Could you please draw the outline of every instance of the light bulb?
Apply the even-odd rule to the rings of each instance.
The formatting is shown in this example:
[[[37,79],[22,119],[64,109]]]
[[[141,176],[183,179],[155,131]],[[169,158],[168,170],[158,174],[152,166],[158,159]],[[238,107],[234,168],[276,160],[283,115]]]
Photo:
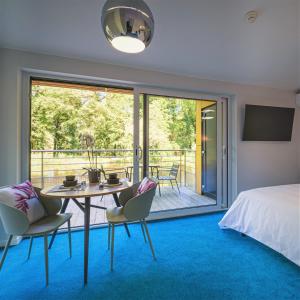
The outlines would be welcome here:
[[[145,48],[145,44],[140,40],[136,38],[127,36],[118,36],[120,37],[115,37],[111,42],[112,46],[118,50],[127,53],[137,53],[142,52]]]

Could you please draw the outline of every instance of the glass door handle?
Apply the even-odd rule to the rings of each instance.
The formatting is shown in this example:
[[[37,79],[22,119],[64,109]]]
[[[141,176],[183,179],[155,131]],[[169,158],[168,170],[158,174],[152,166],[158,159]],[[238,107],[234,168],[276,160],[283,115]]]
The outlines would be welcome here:
[[[139,162],[142,158],[143,156],[143,151],[140,145],[138,148],[139,153],[138,158]]]
[[[223,158],[224,159],[228,158],[227,157],[227,147],[225,146],[224,145],[222,150]]]

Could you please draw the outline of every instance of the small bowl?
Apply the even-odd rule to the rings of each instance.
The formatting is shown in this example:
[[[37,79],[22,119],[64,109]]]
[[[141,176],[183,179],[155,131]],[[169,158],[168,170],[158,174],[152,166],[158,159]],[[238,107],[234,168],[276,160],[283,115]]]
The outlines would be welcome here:
[[[116,173],[113,173],[109,174],[109,179],[117,179],[118,174]]]
[[[77,185],[78,181],[76,180],[71,181],[69,180],[64,180],[63,183],[64,187],[73,187]]]
[[[120,182],[118,178],[114,178],[114,179],[109,178],[108,180],[107,178],[107,183],[110,184],[119,184],[119,182]]]
[[[75,175],[68,175],[64,178],[66,178],[66,181],[74,181],[75,179]]]

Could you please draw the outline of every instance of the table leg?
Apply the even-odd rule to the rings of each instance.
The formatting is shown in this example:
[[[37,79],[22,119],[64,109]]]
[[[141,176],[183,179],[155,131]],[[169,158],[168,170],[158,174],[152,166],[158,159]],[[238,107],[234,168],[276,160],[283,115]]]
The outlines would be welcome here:
[[[66,210],[70,200],[69,198],[66,198],[63,203],[60,213],[63,213],[61,214],[65,213]],[[51,249],[52,246],[56,236],[57,232],[57,230],[55,230],[52,235],[48,248],[49,249]]]
[[[89,246],[89,240],[90,220],[90,207],[91,201],[90,197],[86,197],[85,200],[84,222],[84,282],[85,286],[87,284],[88,276],[88,264]]]
[[[113,193],[112,195],[113,195],[114,200],[117,207],[121,207],[121,205],[119,201],[119,199],[117,193]],[[128,237],[131,237],[130,232],[128,228],[128,227],[127,223],[124,223],[124,226],[126,230]]]

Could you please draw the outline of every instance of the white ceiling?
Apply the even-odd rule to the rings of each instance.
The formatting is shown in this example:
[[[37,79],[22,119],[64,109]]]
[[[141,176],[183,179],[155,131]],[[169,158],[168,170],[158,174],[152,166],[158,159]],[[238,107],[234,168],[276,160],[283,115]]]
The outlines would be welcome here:
[[[146,0],[153,13],[155,20],[155,36],[148,49],[140,54],[131,55],[120,53],[110,47],[105,38],[100,25],[101,10],[104,0],[0,0],[0,47],[11,48],[123,65],[139,68],[192,76],[202,78],[296,89],[298,87],[297,74],[299,35],[297,28],[298,0]],[[247,23],[244,16],[246,12],[255,9],[260,12],[256,23],[252,24]]]

